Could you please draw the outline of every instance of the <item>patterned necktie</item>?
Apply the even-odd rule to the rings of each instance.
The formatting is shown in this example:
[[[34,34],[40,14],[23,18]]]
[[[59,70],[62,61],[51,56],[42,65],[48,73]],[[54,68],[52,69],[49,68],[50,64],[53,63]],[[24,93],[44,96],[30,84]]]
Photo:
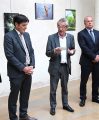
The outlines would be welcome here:
[[[90,30],[90,35],[93,41],[94,42],[95,42],[95,38],[94,34],[92,30]]]
[[[21,40],[23,46],[26,54],[26,65],[30,64],[30,59],[28,49],[26,45],[26,43],[23,35],[21,34],[19,34],[19,36]]]

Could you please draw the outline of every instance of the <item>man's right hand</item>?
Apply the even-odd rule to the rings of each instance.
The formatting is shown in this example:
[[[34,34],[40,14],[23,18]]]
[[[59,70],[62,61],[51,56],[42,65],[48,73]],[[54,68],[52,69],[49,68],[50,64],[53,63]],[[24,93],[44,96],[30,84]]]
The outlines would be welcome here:
[[[28,66],[24,67],[23,71],[25,74],[29,74],[29,75],[33,73],[33,66]]]
[[[95,58],[92,62],[97,63],[95,62],[99,62],[99,55],[95,55],[97,56]]]
[[[59,47],[55,48],[54,49],[54,53],[59,54],[60,54],[62,49]]]

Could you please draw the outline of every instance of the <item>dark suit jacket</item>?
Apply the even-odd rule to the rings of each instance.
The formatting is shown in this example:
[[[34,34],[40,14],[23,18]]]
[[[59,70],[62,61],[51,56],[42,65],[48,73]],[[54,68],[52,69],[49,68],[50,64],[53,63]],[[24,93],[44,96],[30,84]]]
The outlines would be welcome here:
[[[4,39],[4,47],[5,55],[7,59],[7,64],[8,76],[11,78],[18,77],[22,77],[24,74],[24,72],[22,71],[25,66],[26,58],[26,54],[20,39],[18,33],[14,30],[11,31],[5,34]],[[30,66],[31,64],[34,68],[35,66],[35,64],[34,51],[32,47],[32,46],[29,34],[25,32],[26,33],[23,33],[24,38],[29,52],[30,58]]]
[[[49,35],[46,49],[46,54],[49,58],[50,57],[49,69],[48,70],[50,74],[57,74],[60,66],[61,56],[54,53],[54,48],[59,47],[60,47],[59,38],[58,33],[56,33],[52,35]],[[70,34],[67,34],[66,40],[67,39],[66,41],[67,45],[67,50],[68,48],[71,49],[75,49],[74,38],[74,36]],[[70,75],[71,73],[71,65],[70,54],[67,53],[67,63],[69,71]]]
[[[1,73],[0,75],[0,82],[2,82]]]
[[[82,51],[81,53],[80,62],[81,65],[91,65],[92,63],[92,59],[93,61],[98,53],[99,55],[99,31],[95,30],[93,30],[95,37],[95,44],[93,41],[87,30],[88,29],[84,29],[78,33],[78,42]]]

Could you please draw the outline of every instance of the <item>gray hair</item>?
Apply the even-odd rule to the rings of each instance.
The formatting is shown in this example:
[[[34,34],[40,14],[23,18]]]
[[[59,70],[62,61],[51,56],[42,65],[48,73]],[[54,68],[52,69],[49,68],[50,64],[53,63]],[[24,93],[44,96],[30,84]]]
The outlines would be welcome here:
[[[68,23],[66,19],[64,18],[62,18],[58,20],[57,25],[59,25],[59,23],[65,22],[67,27],[68,27]]]
[[[88,19],[89,17],[93,19],[92,16],[87,16],[85,17],[84,18],[84,24]]]

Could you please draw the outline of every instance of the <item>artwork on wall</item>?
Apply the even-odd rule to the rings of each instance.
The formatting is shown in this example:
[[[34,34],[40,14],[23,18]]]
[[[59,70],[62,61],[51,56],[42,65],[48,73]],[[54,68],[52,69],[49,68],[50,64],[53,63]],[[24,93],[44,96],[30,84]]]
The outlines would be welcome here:
[[[68,27],[69,32],[70,31],[74,31],[76,28],[76,10],[72,9],[65,9],[65,17],[67,21],[69,26]]]
[[[19,13],[4,13],[4,32],[6,33],[14,29],[13,18],[14,16],[18,14]]]
[[[39,3],[35,3],[35,19],[42,20],[52,20],[53,18],[53,4]]]

